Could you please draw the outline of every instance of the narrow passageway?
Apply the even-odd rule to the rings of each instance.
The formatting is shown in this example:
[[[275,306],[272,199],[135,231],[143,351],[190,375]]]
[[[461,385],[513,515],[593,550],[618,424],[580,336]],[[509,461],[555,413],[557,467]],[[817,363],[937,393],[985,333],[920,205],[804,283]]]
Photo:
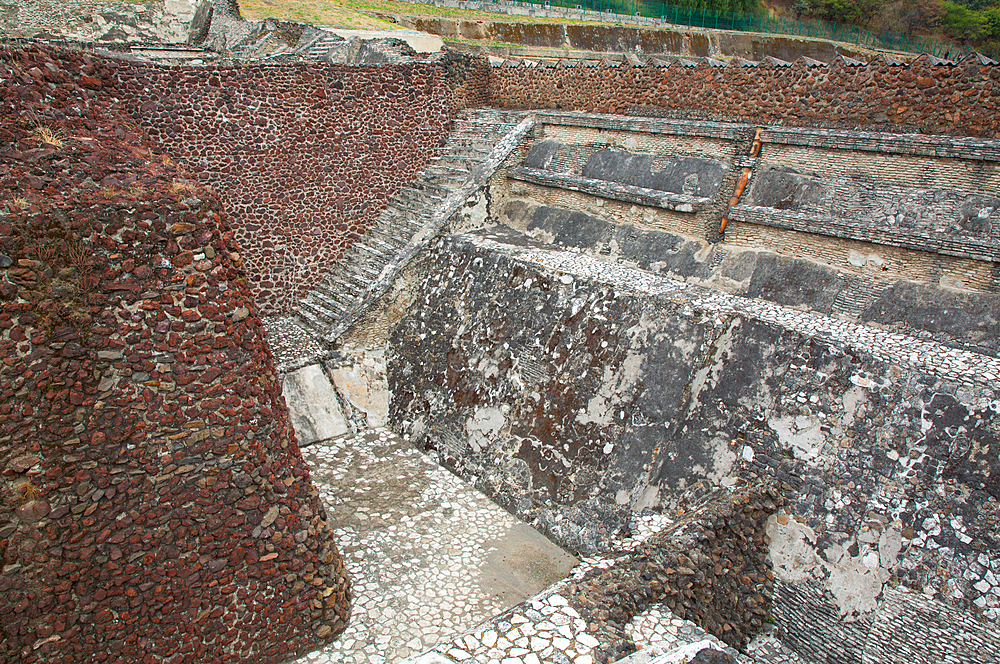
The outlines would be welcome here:
[[[567,575],[577,560],[513,517],[479,492],[388,430],[381,428],[317,442],[302,449],[327,509],[353,583],[351,620],[346,631],[331,646],[301,658],[300,663],[351,662],[381,664],[417,655],[468,630],[537,593]]]

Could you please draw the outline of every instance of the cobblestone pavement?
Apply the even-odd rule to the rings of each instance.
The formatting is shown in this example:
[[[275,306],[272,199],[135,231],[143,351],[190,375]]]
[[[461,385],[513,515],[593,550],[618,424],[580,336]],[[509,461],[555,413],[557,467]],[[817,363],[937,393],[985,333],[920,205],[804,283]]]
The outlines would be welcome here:
[[[467,664],[593,664],[591,652],[599,643],[586,632],[586,624],[555,587],[544,592],[506,614],[426,653],[408,660],[408,664],[452,664],[456,662]],[[620,664],[671,664],[688,661],[696,652],[707,647],[728,652],[739,664],[802,664],[802,660],[772,633],[763,633],[750,643],[745,653],[739,653],[689,620],[679,618],[664,607],[652,607],[633,618],[625,629],[638,651],[620,660]],[[595,565],[605,564],[600,557],[583,560],[572,576],[579,576]]]
[[[579,578],[595,567],[610,565],[612,559],[598,555],[578,562],[494,504],[486,497],[385,428],[321,441],[302,450],[327,509],[353,583],[353,608],[349,627],[334,644],[298,659],[294,664],[380,664],[405,660],[427,664],[459,662],[482,664],[593,664],[592,650],[599,644],[560,591],[564,577]],[[664,608],[653,607],[633,619],[626,630],[640,649],[635,664],[666,655],[682,660],[689,649],[708,645],[725,650],[725,645],[691,622],[676,617]],[[758,637],[745,656],[732,652],[742,664],[763,663],[798,664],[798,658],[772,636]],[[660,514],[635,514],[629,528],[631,536],[618,542],[621,549],[633,548],[673,522]]]
[[[374,429],[360,435],[335,438],[302,449],[338,537],[338,544],[352,579],[353,610],[349,626],[336,643],[298,659],[299,664],[320,664],[350,662],[377,664],[393,662],[424,651],[500,613],[565,576],[576,560],[491,502],[488,498],[387,430]]]
[[[409,661],[416,664],[594,664],[593,652],[600,642],[588,632],[588,626],[562,593],[564,582],[560,582],[504,614]],[[692,655],[691,648],[711,647],[729,652],[743,664],[752,664],[757,661],[797,664],[797,660],[769,658],[767,652],[761,651],[763,658],[759,660],[738,653],[690,621],[676,617],[665,607],[653,607],[634,617],[625,630],[640,651],[636,655],[622,660],[622,664],[649,664],[655,657],[677,655],[677,663]],[[672,521],[666,516],[657,514],[634,514],[629,529],[632,535],[618,543],[619,552],[637,547],[652,535],[671,525]],[[614,565],[614,559],[606,554],[583,559],[572,571],[570,578],[581,579],[589,570]]]
[[[688,644],[709,642],[720,650],[727,648],[725,644],[690,621],[676,617],[665,607],[653,607],[634,617],[625,627],[626,632],[634,643],[642,646],[641,650],[649,654],[670,652]]]

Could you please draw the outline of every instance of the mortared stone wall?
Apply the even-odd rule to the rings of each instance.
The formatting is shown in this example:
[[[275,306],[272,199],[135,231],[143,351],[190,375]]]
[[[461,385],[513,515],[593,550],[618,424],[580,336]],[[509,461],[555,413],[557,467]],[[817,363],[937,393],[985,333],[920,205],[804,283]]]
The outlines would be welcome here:
[[[349,618],[349,583],[318,495],[296,443],[245,272],[239,266],[239,248],[222,201],[165,156],[123,112],[113,90],[119,72],[103,60],[84,53],[0,46],[0,505],[0,662],[279,662],[334,638]]]
[[[761,123],[982,137],[1000,136],[1000,65],[986,64],[971,58],[957,65],[936,64],[925,54],[909,65],[895,65],[878,58],[864,65],[851,65],[838,61],[816,68],[799,61],[787,67],[763,62],[758,66],[744,66],[735,62],[723,67],[712,67],[704,60],[696,67],[675,62],[668,67],[619,65],[534,67],[508,66],[491,69],[490,104],[506,108],[541,108],[591,112],[733,120]]]
[[[198,180],[210,185],[230,212],[236,239],[240,241],[254,299],[266,314],[283,313],[328,271],[341,254],[360,236],[405,183],[413,179],[444,140],[452,115],[447,82],[440,66],[424,63],[376,66],[305,64],[180,67],[114,61],[116,95],[161,149],[181,162]]]

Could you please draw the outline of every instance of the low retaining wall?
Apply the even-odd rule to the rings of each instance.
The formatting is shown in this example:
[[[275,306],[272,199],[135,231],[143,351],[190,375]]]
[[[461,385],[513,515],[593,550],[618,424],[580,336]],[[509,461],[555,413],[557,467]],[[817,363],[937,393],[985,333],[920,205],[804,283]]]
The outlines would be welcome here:
[[[767,56],[792,61],[804,56],[823,61],[831,60],[837,56],[865,57],[871,52],[852,45],[823,40],[738,32],[685,29],[678,27],[634,27],[626,25],[588,24],[507,20],[497,21],[396,15],[392,17],[399,25],[444,37],[488,42],[491,53],[499,48],[493,43],[512,44],[524,47],[579,50],[600,53],[633,53],[641,55],[725,56],[759,60]],[[481,8],[468,3],[470,9],[490,10],[489,5]]]

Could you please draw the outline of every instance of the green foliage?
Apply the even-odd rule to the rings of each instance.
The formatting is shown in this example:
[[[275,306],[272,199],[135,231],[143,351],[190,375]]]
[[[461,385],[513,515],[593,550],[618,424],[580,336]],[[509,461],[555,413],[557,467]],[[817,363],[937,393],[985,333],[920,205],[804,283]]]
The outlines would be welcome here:
[[[941,24],[942,29],[951,37],[966,43],[979,44],[1000,41],[1000,7],[996,4],[978,11],[960,3],[946,1],[942,3],[944,14]]]
[[[669,0],[666,4],[712,11],[754,13],[759,11],[760,7],[758,0]]]
[[[992,8],[996,8],[1000,7],[1000,0],[959,0],[954,4],[959,4],[969,8],[969,9],[977,11]]]
[[[944,16],[945,11],[941,0],[913,0],[909,2],[903,3],[895,18],[900,29],[909,32],[937,28]]]
[[[873,18],[882,10],[886,0],[797,0],[793,8],[798,15],[812,17],[842,23],[848,23],[856,25],[868,25]]]

